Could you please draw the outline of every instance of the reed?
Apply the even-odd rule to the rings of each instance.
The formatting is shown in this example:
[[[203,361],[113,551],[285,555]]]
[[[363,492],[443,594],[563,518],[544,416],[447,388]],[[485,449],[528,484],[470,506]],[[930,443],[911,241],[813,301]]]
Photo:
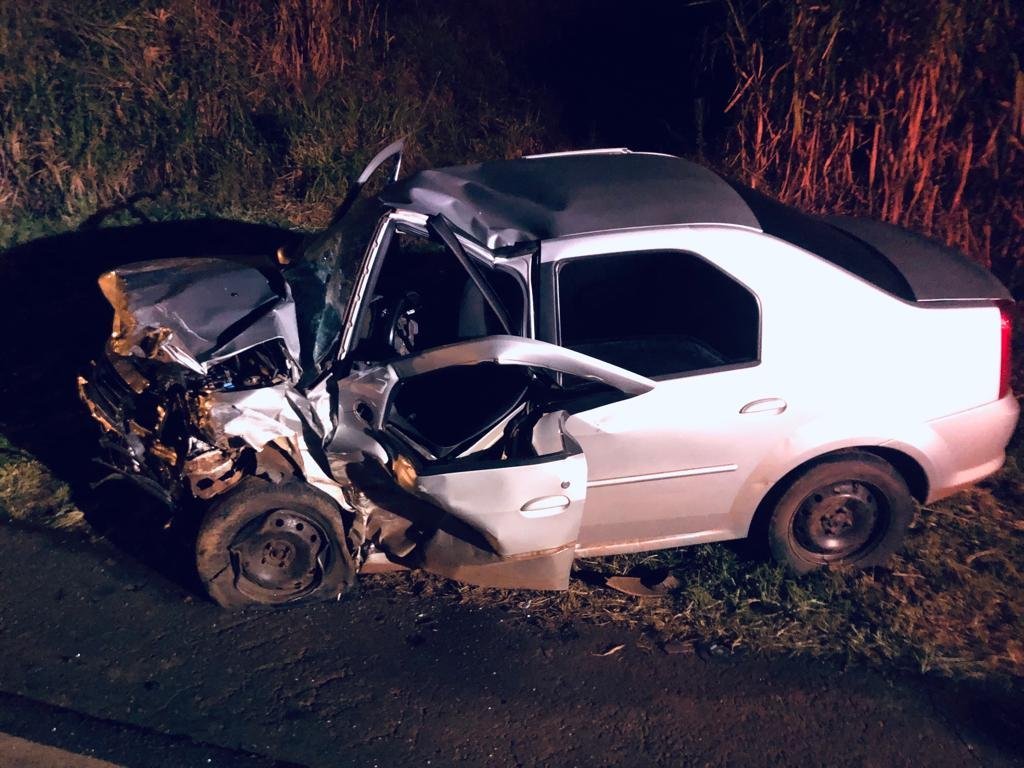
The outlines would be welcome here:
[[[1015,45],[1022,32],[1020,9],[1009,0],[939,0],[929,3],[798,0],[782,4],[761,1],[726,0],[730,20],[725,38],[737,77],[728,109],[736,121],[726,163],[733,173],[783,200],[813,211],[866,215],[913,228],[958,247],[1020,289],[1024,277],[1019,263],[1024,239],[1024,78]]]

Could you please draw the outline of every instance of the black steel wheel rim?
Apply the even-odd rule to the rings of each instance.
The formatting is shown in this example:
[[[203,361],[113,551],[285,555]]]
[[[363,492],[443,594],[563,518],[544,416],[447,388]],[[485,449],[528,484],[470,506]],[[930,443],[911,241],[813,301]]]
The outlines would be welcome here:
[[[244,593],[272,600],[293,599],[313,591],[321,582],[330,554],[329,540],[320,524],[301,512],[288,509],[278,509],[265,514],[246,525],[235,537],[229,549],[236,576],[236,586]]]
[[[884,495],[874,487],[862,482],[850,480],[824,485],[816,489],[801,502],[793,521],[793,533],[798,544],[817,559],[824,562],[848,558],[866,550],[876,543],[878,534],[884,527],[888,509]]]

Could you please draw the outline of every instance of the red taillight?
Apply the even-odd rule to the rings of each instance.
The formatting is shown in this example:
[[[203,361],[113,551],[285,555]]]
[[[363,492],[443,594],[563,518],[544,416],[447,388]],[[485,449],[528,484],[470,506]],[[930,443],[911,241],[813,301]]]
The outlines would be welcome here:
[[[1010,391],[1012,360],[1011,350],[1012,334],[1012,317],[1013,305],[1008,302],[1000,304],[1001,330],[1001,361],[999,387],[999,398],[1005,397]]]

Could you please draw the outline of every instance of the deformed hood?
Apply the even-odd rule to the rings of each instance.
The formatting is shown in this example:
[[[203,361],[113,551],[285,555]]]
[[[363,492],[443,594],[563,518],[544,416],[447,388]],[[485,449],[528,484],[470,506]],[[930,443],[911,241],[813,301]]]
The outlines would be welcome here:
[[[114,352],[126,356],[166,358],[205,375],[208,365],[230,357],[266,341],[279,338],[294,361],[299,361],[299,343],[294,302],[288,285],[277,276],[232,261],[210,258],[175,258],[132,263],[106,273],[98,279],[101,290],[114,309],[114,328],[111,343]]]

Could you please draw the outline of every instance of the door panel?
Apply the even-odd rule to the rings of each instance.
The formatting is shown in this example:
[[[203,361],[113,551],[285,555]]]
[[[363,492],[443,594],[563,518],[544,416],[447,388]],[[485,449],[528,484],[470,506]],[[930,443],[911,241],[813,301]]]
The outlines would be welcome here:
[[[377,507],[367,511],[371,540],[397,562],[468,582],[491,586],[566,589],[586,502],[588,467],[581,447],[565,430],[566,414],[551,402],[557,373],[567,373],[619,390],[618,397],[652,391],[656,383],[621,368],[544,342],[505,335],[489,337],[441,347],[373,368],[358,370],[338,384],[338,426],[327,448],[332,460]],[[377,461],[378,479],[358,466],[367,456]]]
[[[520,462],[503,463],[492,468],[474,469],[470,463],[465,469],[418,476],[416,490],[460,520],[483,534],[498,555],[506,557],[545,553],[576,543],[587,492],[587,462],[578,445],[570,439],[571,448],[563,454]]]
[[[337,427],[327,446],[328,453],[342,455],[366,449],[366,430],[382,430],[395,388],[404,380],[449,369],[484,364],[530,368],[534,370],[569,374],[601,383],[628,396],[650,391],[656,386],[654,381],[621,368],[546,342],[505,335],[487,337],[440,347],[386,364],[357,370],[337,383]],[[476,394],[472,391],[451,390],[439,393],[433,408],[459,414],[460,405]]]
[[[632,399],[576,410],[565,426],[585,450],[590,473],[587,505],[577,550],[594,554],[652,549],[745,535],[749,516],[734,511],[738,491],[750,482],[768,452],[782,439],[796,414],[783,400],[793,394],[777,390],[779,370],[772,371],[765,346],[770,321],[754,288],[761,260],[752,258],[750,250],[728,246],[719,228],[669,227],[641,232],[604,233],[542,244],[539,268],[542,299],[538,327],[542,337],[581,349],[658,378],[655,389]]]
[[[779,395],[768,388],[769,372],[765,365],[659,381],[655,390],[639,397],[576,414],[565,425],[585,450],[590,470],[587,511],[580,534],[580,549],[614,547],[611,551],[629,551],[628,545],[665,539],[660,546],[697,540],[727,539],[745,535],[749,518],[733,515],[735,498],[768,451],[793,428],[795,414],[791,408],[740,413],[747,403]]]
[[[587,466],[580,447],[566,436],[558,453],[537,457],[486,463],[461,460],[417,474],[409,461],[400,457],[391,462],[389,469],[377,464],[377,473],[365,471],[365,465],[348,465],[347,469],[357,488],[376,505],[367,524],[370,540],[393,561],[468,583],[492,587],[560,590],[567,588],[586,497]]]

